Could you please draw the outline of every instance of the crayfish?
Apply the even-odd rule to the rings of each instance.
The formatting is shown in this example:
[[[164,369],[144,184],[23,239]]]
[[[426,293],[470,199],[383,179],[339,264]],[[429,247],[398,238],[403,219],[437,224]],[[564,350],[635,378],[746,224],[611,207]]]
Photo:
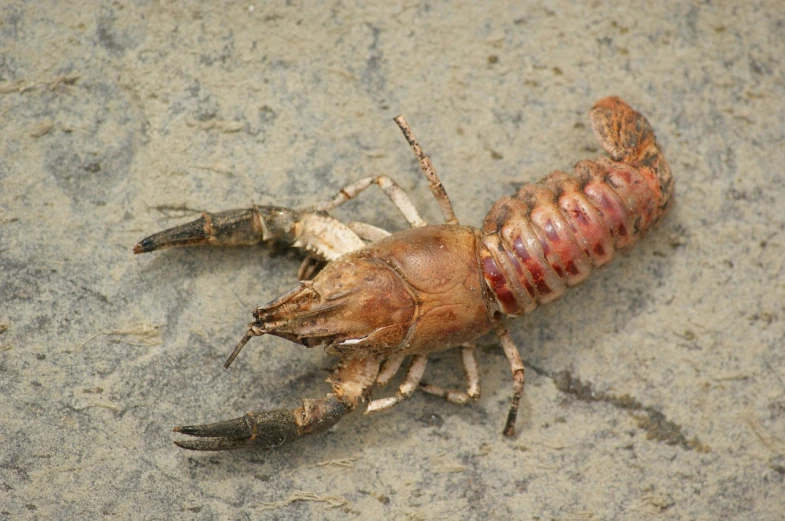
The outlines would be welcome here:
[[[673,194],[673,179],[648,120],[619,98],[611,97],[598,101],[589,113],[594,133],[609,156],[577,162],[571,175],[559,170],[495,203],[480,228],[458,224],[445,189],[402,116],[395,118],[415,155],[444,216],[445,224],[427,226],[403,189],[386,175],[364,178],[344,188],[329,201],[301,210],[268,206],[203,214],[200,219],[150,236],[134,246],[135,254],[171,247],[198,245],[228,246],[280,241],[308,252],[298,274],[299,282],[292,290],[253,311],[253,322],[224,365],[228,367],[252,336],[275,335],[307,347],[321,347],[340,360],[328,380],[333,390],[321,399],[305,399],[299,409],[250,412],[236,419],[203,425],[175,427],[174,431],[200,439],[174,441],[181,447],[194,450],[222,450],[251,446],[271,448],[326,429],[366,401],[366,414],[386,410],[412,395],[417,388],[460,405],[479,398],[480,387],[474,340],[490,331],[495,332],[510,364],[514,390],[503,434],[514,435],[518,405],[524,389],[524,363],[504,324],[504,319],[529,313],[539,304],[551,302],[613,258],[615,252],[630,248],[664,215]],[[328,212],[376,184],[392,201],[412,228],[393,234],[365,222],[340,222]],[[460,346],[467,383],[464,390],[421,384],[429,354]],[[371,399],[372,391],[389,383],[406,358],[411,358],[405,377],[393,396]]]

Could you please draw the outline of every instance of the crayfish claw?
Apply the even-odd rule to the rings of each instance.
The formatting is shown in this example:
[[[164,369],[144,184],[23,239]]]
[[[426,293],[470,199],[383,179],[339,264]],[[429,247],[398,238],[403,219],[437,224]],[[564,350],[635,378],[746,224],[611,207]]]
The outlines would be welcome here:
[[[211,439],[193,440],[174,440],[175,445],[185,449],[203,451],[212,451],[236,449],[251,446],[262,448],[272,448],[294,440],[301,435],[295,422],[295,418],[291,411],[285,410],[276,410],[272,411],[248,413],[242,417],[210,424],[176,427],[172,431],[194,437]]]
[[[339,365],[335,372],[329,380],[333,386],[333,391],[320,399],[304,399],[300,408],[292,410],[276,410],[260,412],[250,412],[239,418],[209,424],[175,427],[174,432],[202,439],[194,440],[176,440],[175,444],[182,448],[201,451],[213,451],[246,448],[255,448],[270,449],[293,441],[303,436],[325,431],[334,425],[343,417],[357,407],[358,403],[366,400],[375,381],[380,363],[373,357],[365,359],[348,361]]]
[[[238,438],[246,438],[252,435],[252,431],[245,417],[208,424],[189,426],[175,427],[172,431],[196,437],[215,437]]]

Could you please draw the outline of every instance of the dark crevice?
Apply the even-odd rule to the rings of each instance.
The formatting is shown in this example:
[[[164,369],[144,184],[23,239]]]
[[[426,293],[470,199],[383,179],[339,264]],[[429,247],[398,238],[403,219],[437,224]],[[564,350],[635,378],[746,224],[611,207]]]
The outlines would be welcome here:
[[[628,412],[635,420],[639,428],[647,432],[647,439],[663,442],[669,445],[678,446],[686,450],[694,450],[700,452],[709,452],[711,447],[703,444],[696,436],[689,440],[685,435],[681,426],[667,419],[664,414],[650,406],[646,406],[628,395],[617,396],[610,393],[595,391],[591,384],[582,382],[579,378],[574,377],[569,371],[550,372],[526,362],[526,368],[532,370],[539,375],[550,378],[559,390],[585,402],[603,402]]]

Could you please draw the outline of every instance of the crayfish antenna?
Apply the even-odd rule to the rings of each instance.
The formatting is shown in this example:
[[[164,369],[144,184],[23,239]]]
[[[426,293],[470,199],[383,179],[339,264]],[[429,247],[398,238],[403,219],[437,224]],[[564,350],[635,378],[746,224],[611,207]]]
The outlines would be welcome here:
[[[251,338],[255,336],[260,336],[265,333],[258,327],[257,322],[253,322],[246,333],[238,343],[224,364],[224,368],[228,369],[240,352]]]

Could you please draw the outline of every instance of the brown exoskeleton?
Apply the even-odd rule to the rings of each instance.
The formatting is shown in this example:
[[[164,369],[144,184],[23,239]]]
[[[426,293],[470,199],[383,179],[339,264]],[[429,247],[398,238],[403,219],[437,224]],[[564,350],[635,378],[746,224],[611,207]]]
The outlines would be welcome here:
[[[299,272],[300,283],[286,294],[253,311],[254,321],[225,364],[227,368],[251,337],[272,334],[312,348],[319,346],[341,359],[329,380],[333,390],[322,399],[305,399],[299,409],[248,413],[240,418],[206,425],[175,427],[176,432],[204,439],[175,441],[183,449],[220,450],[251,446],[271,448],[328,428],[369,398],[373,389],[388,383],[409,355],[412,360],[396,395],[370,401],[366,413],[388,409],[420,389],[459,404],[479,397],[480,389],[473,340],[492,330],[498,335],[514,379],[512,402],[503,434],[513,436],[518,405],[524,386],[524,365],[502,322],[505,316],[519,316],[555,299],[613,257],[615,251],[629,248],[663,216],[673,193],[673,179],[648,121],[619,98],[606,98],[597,102],[590,112],[594,133],[610,157],[578,162],[572,175],[556,171],[537,184],[524,185],[514,196],[500,199],[486,216],[482,229],[459,225],[442,184],[401,116],[395,118],[416,156],[445,217],[445,225],[426,225],[405,192],[387,176],[364,178],[347,187],[326,203],[304,210],[262,207],[204,215],[199,220],[149,236],[134,247],[135,254],[170,247],[204,244],[218,246],[282,241],[310,252]],[[393,234],[366,223],[342,223],[327,213],[374,184],[381,187],[413,228]],[[430,353],[460,346],[467,379],[466,391],[419,384]],[[311,281],[316,266],[313,259],[329,262]]]

